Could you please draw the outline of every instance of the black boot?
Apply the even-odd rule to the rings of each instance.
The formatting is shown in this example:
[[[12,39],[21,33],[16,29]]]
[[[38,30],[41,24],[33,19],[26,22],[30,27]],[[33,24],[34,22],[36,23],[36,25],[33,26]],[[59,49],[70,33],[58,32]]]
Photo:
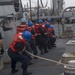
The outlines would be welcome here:
[[[13,74],[19,71],[19,69],[15,69],[10,72]]]
[[[56,44],[53,44],[52,47],[56,47]]]
[[[30,61],[28,65],[32,65],[34,64]]]
[[[44,53],[48,53],[49,51],[48,50],[44,50]]]
[[[44,54],[42,49],[41,51],[41,55]]]
[[[36,57],[34,57],[34,60],[39,59]]]
[[[51,44],[49,47],[48,45],[48,49],[52,49],[52,48]]]
[[[22,75],[31,75],[33,73],[26,71],[24,71],[23,70]]]

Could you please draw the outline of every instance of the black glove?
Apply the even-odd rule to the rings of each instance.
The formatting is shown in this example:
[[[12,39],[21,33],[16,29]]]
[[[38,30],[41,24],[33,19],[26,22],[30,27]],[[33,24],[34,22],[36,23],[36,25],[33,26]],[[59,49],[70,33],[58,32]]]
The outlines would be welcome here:
[[[33,36],[35,33],[35,31],[33,30],[31,32]]]
[[[19,51],[23,51],[24,47],[24,43],[20,42],[18,42],[15,46]]]
[[[44,35],[44,31],[45,32],[43,27],[39,27],[39,30],[42,35]]]
[[[4,52],[4,49],[1,49],[1,56]]]

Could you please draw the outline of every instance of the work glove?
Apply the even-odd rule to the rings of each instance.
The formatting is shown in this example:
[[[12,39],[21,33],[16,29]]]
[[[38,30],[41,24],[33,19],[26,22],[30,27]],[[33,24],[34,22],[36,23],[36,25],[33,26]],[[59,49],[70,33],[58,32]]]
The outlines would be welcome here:
[[[0,51],[0,55],[2,55],[4,53],[4,49],[1,49]]]

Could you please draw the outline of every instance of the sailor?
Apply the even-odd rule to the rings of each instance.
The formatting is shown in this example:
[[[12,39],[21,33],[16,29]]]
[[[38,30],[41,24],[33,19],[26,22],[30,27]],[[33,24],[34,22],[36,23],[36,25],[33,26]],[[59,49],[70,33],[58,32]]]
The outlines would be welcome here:
[[[18,27],[17,25],[16,31],[17,29],[17,33],[22,32],[28,29],[27,20],[28,19],[22,18],[20,20],[21,23]]]
[[[21,23],[18,27],[17,25],[16,31],[17,29],[17,33],[18,33],[28,30],[26,31],[30,31],[28,29],[28,22],[26,18],[21,18],[20,21]],[[31,63],[32,58],[28,53],[24,52],[23,51],[23,55],[28,56],[28,57],[30,60],[29,64],[32,65],[32,61]],[[32,52],[31,49],[30,44],[28,42],[26,45],[26,50],[30,52]]]
[[[11,68],[12,68],[11,72],[12,74],[18,72],[18,68],[17,70],[16,67],[17,62],[21,62],[22,64],[21,68],[23,69],[22,75],[29,75],[32,73],[27,71],[29,59],[29,58],[21,53],[24,51],[25,51],[26,44],[27,44],[31,37],[31,33],[29,31],[25,31],[21,33],[16,33],[14,37],[14,40],[12,41],[8,50],[8,54],[11,59]]]
[[[55,31],[52,25],[51,26],[52,22],[52,20],[53,19],[49,18],[48,17],[47,22],[50,26],[49,27],[51,31],[52,35],[51,38],[52,42],[52,46],[56,47],[56,43],[55,45],[56,40]]]
[[[35,39],[35,31],[33,23],[30,21],[28,23],[28,28],[32,35],[31,40],[29,42],[34,55],[37,55],[38,51],[37,53],[37,49]],[[34,59],[37,59],[35,56]]]
[[[42,19],[38,20],[38,24],[35,24],[35,26],[36,38],[35,36],[36,42],[37,43],[39,50],[40,48],[41,54],[49,52],[47,50],[47,46],[45,45],[47,45],[45,40],[43,36],[44,36],[45,30],[44,32],[43,21],[41,20]],[[43,50],[44,48],[44,52]]]
[[[49,25],[51,24],[46,23],[45,25],[48,37],[49,37],[49,41],[48,39],[50,47],[50,48],[53,47],[55,47],[56,37],[55,36],[55,32],[53,26]]]

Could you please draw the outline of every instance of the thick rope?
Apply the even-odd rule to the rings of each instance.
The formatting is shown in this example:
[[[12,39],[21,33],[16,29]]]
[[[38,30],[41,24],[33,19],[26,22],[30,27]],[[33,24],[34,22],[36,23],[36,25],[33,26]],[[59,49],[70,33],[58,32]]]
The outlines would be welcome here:
[[[31,53],[25,50],[25,52],[34,57],[36,57],[43,60],[55,63],[59,65],[67,66],[68,69],[74,70],[74,68],[75,70],[74,65],[66,64],[60,62],[50,59],[38,56]]]
[[[35,55],[25,50],[25,52],[26,52],[30,55],[34,57],[36,57],[43,60],[52,62],[56,63],[60,65],[65,65],[63,66],[68,65],[54,60],[42,57]]]

